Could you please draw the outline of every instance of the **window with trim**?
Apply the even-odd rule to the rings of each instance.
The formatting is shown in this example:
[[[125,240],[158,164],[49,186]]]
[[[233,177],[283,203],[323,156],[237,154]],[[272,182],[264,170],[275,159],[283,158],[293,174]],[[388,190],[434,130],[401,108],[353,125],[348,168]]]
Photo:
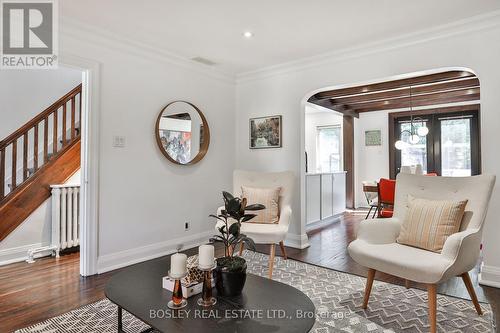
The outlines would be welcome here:
[[[317,138],[316,142],[317,148],[317,168],[319,172],[336,172],[342,170],[342,140],[341,125],[334,125],[332,126],[325,126],[317,127]]]
[[[397,175],[400,171],[402,166],[414,166],[418,164],[422,165],[423,173],[429,173],[434,172],[441,176],[461,177],[480,174],[481,170],[480,151],[480,140],[479,107],[478,109],[456,112],[435,112],[426,114],[426,111],[405,112],[392,117],[393,132],[390,149],[394,150],[394,157],[391,161],[391,175]],[[425,126],[430,130],[426,136],[421,136],[418,142],[410,144],[411,118],[412,113],[413,117],[414,132],[420,127]],[[403,149],[399,150],[395,148],[395,141],[400,140],[407,143]]]

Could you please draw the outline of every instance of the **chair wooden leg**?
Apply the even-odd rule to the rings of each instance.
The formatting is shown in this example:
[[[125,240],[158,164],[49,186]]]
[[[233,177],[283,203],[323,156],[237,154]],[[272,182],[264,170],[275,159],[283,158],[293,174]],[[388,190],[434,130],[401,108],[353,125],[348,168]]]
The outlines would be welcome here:
[[[272,279],[273,268],[275,256],[275,244],[271,244],[270,248],[269,265],[269,278]]]
[[[372,218],[376,218],[375,217],[378,211],[378,207],[375,207],[374,214],[373,212]]]
[[[368,271],[367,281],[366,284],[365,288],[364,299],[362,308],[365,309],[367,309],[369,299],[373,283],[376,270],[370,268]]]
[[[405,279],[405,285],[406,289],[409,289],[410,287],[410,281],[407,279]]]
[[[483,313],[479,303],[475,292],[469,275],[467,271],[461,275],[462,279],[464,282],[467,290],[469,294],[477,312],[479,315],[483,315]]]
[[[282,255],[285,260],[287,259],[287,256],[283,241],[279,241],[281,242],[279,243]]]
[[[242,242],[240,243],[239,256],[243,256],[242,255],[244,248],[244,243]]]
[[[435,284],[430,284],[427,286],[428,292],[428,314],[430,329],[430,333],[436,333],[437,331],[437,322],[436,324],[437,318],[437,285]]]

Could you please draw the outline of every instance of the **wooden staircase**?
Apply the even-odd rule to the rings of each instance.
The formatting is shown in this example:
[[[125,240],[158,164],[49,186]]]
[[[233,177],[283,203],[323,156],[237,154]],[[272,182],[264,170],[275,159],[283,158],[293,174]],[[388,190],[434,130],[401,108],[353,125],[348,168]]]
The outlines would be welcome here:
[[[81,87],[78,85],[45,110],[0,142],[0,242],[16,228],[37,208],[50,197],[50,185],[63,183],[75,173],[80,167]],[[6,171],[10,171],[10,175],[6,175]]]

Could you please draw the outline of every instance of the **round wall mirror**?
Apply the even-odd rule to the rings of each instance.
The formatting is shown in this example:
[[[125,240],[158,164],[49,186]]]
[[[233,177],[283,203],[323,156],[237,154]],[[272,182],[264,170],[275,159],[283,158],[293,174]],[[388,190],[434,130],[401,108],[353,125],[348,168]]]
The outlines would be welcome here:
[[[157,120],[155,131],[157,143],[162,153],[172,162],[181,165],[187,165],[199,162],[205,155],[208,150],[210,138],[209,126],[202,112],[194,104],[184,101],[174,101],[165,106],[160,113]]]

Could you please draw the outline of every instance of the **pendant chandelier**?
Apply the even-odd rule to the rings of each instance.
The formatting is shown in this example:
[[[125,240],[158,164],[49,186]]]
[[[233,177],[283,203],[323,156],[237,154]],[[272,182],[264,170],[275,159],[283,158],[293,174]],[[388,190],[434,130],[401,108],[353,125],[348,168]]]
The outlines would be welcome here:
[[[401,131],[399,140],[395,142],[395,149],[401,150],[408,147],[412,145],[419,144],[421,137],[425,137],[429,132],[429,130],[425,124],[425,120],[419,117],[414,117],[411,113],[410,116],[410,129]],[[412,86],[410,86],[409,104],[410,114],[413,110],[412,107]],[[409,137],[408,142],[402,140],[404,133],[408,133]],[[414,121],[422,123],[422,126],[416,128]]]

